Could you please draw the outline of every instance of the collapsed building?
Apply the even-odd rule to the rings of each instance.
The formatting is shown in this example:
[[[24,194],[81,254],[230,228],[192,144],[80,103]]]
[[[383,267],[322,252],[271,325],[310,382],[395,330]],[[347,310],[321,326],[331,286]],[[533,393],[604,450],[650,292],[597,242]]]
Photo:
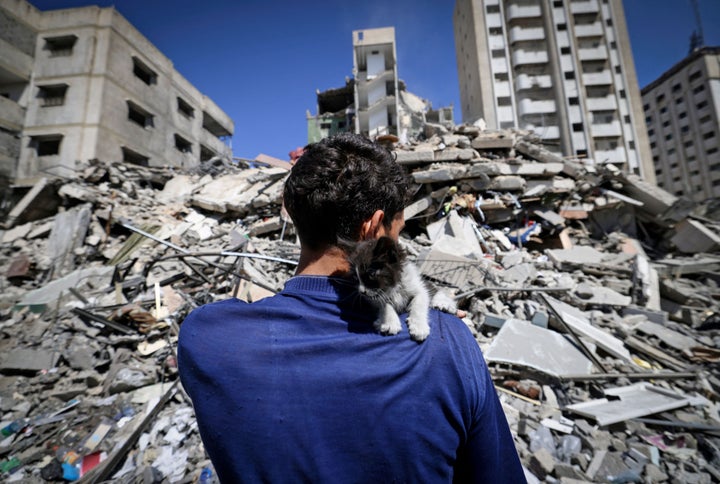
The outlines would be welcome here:
[[[429,283],[452,290],[486,358],[530,482],[710,482],[720,480],[720,379],[718,374],[720,333],[720,214],[717,205],[697,205],[648,184],[634,175],[553,154],[531,132],[426,123],[420,135],[404,144],[383,138],[414,181],[413,201],[405,210],[406,227],[400,241]],[[294,270],[299,253],[293,226],[281,210],[282,187],[290,165],[265,156],[253,163],[233,165],[209,161],[189,169],[96,162],[64,179],[46,179],[15,205],[0,234],[0,313],[3,350],[0,359],[0,404],[3,431],[1,471],[5,480],[77,479],[81,482],[143,482],[212,480],[213,469],[203,450],[190,405],[179,384],[174,350],[179,327],[188,312],[201,304],[233,296],[252,302],[280,291]]]
[[[67,176],[87,165],[92,159],[118,160],[137,165],[191,167],[216,156],[230,160],[232,156],[228,138],[233,134],[233,121],[210,99],[201,93],[174,68],[173,63],[133,26],[114,8],[87,7],[45,11],[38,10],[25,0],[7,0],[0,5],[0,185],[4,190],[11,182],[17,192],[27,191],[34,183],[34,176]]]
[[[398,78],[394,27],[353,31],[353,79],[345,79],[345,86],[317,93],[317,115],[306,114],[308,125],[308,143],[342,132],[353,132],[374,138],[387,135],[396,136],[406,142],[420,133],[425,122],[448,123],[453,124],[453,107],[434,109],[429,101],[409,92],[402,80]]]

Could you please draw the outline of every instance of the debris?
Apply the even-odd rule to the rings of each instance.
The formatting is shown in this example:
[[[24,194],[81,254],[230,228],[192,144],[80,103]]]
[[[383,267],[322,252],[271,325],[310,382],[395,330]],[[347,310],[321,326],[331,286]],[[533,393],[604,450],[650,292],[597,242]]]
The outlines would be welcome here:
[[[712,207],[697,206],[608,166],[560,156],[546,148],[534,133],[515,129],[489,131],[478,125],[428,124],[416,138],[389,136],[382,138],[417,184],[406,210],[402,244],[430,283],[453,294],[488,362],[530,482],[662,481],[672,478],[700,481],[720,467],[718,347],[720,340],[720,235]],[[255,160],[236,159],[234,164],[211,160],[194,169],[158,168],[95,160],[89,168],[61,179],[46,177],[12,185],[10,200],[16,200],[0,229],[0,327],[4,351],[0,360],[0,407],[3,426],[16,429],[4,437],[1,470],[12,479],[34,481],[79,475],[82,483],[113,479],[124,482],[197,481],[215,476],[195,425],[191,407],[177,383],[176,345],[178,329],[190,309],[229,296],[253,302],[278,292],[295,270],[299,253],[294,227],[282,209],[282,188],[290,163],[260,154]]]

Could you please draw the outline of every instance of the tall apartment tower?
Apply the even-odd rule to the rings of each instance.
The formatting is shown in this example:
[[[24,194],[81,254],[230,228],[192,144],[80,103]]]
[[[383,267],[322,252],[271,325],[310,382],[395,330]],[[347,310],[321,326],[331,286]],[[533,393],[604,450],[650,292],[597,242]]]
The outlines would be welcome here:
[[[393,27],[370,29],[353,31],[353,73],[355,81],[354,94],[356,111],[355,122],[355,131],[374,137],[385,134],[391,134],[398,135],[398,82],[395,41],[395,31]]]
[[[0,6],[0,175],[11,179],[43,174],[68,176],[68,170],[93,159],[152,165],[192,166],[215,155],[231,156],[229,137],[233,131],[233,122],[215,103],[201,93],[173,68],[173,63],[113,8],[87,7],[47,11],[40,11],[24,0],[3,0]]]
[[[676,195],[683,195],[696,201],[720,196],[720,47],[704,47],[693,52],[668,70],[642,90],[642,95],[652,154],[658,186]]]
[[[641,102],[621,0],[455,0],[454,24],[462,116],[464,122],[473,122],[482,117],[491,129],[515,127],[534,130],[544,141],[548,149],[563,155],[585,157],[597,163],[612,163],[626,171],[639,174],[650,183],[655,182]]]

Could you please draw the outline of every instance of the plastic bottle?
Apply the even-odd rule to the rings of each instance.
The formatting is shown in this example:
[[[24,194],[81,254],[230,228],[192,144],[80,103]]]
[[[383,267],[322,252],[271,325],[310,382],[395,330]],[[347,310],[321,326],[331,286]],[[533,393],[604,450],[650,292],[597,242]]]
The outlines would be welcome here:
[[[6,437],[18,432],[25,428],[29,423],[30,419],[24,418],[22,419],[18,419],[12,422],[0,430],[1,434]]]

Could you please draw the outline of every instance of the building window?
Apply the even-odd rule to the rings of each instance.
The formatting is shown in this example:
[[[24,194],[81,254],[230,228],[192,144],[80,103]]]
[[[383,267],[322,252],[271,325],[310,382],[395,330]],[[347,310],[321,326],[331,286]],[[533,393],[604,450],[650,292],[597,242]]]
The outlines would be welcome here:
[[[565,72],[564,75],[566,80],[570,80],[575,79],[575,73],[572,71],[568,72]]]
[[[652,149],[656,148],[656,144],[655,142],[651,142],[650,145],[651,149]]]
[[[330,122],[324,122],[320,124],[320,128],[323,129],[330,129],[332,125]]]
[[[491,14],[494,13],[499,13],[500,10],[499,5],[488,5],[486,8],[487,13]]]
[[[154,116],[136,104],[131,101],[127,101],[128,111],[128,119],[134,122],[143,128],[154,127]]]
[[[504,49],[496,49],[492,50],[491,54],[493,58],[500,58],[504,57],[505,53]]]
[[[608,26],[612,26],[613,25],[612,20],[613,19],[607,19],[606,21],[606,25]]]
[[[704,85],[701,85],[693,89],[693,94],[697,94],[703,91],[704,91],[705,88]]]
[[[45,135],[41,136],[33,136],[31,139],[31,146],[35,148],[38,157],[58,155],[60,152],[60,147],[63,136],[61,135]]]
[[[646,116],[645,120],[648,125],[650,123],[652,119],[651,116]]]
[[[697,109],[702,109],[708,105],[707,101],[702,101],[696,105],[697,107]]]
[[[624,122],[629,124],[630,122],[631,124],[631,119],[629,115],[625,115],[624,118]]]
[[[679,83],[672,86],[672,92],[676,92],[680,90],[682,86]]]
[[[561,8],[563,7],[563,3],[562,0],[556,0],[553,2],[553,6],[556,8]]]
[[[200,161],[202,162],[207,161],[214,157],[216,154],[213,150],[201,144],[200,147]]]
[[[683,112],[679,113],[678,117],[679,119],[683,119],[687,117],[687,113],[686,112]]]
[[[187,102],[181,98],[177,96],[178,110],[179,112],[188,118],[194,118],[194,108]]]
[[[143,155],[126,147],[121,147],[123,163],[124,162],[142,166],[149,166],[149,157]]]
[[[620,90],[619,93],[621,98],[626,98],[626,94],[625,90]]]
[[[577,97],[570,97],[569,100],[569,104],[572,105],[579,105],[579,98]]]
[[[616,41],[611,41],[610,43],[610,47],[613,49],[617,49],[617,46]]]
[[[490,34],[493,35],[502,35],[503,32],[502,27],[493,27],[489,29]],[[467,34],[465,34],[465,35],[467,39]]]
[[[668,134],[665,136],[665,140],[669,140],[668,141],[672,139],[672,134]]]
[[[685,149],[686,148],[690,148],[693,144],[693,142],[691,139],[690,141],[686,141],[684,144]]]
[[[147,85],[153,85],[157,83],[157,73],[150,68],[137,57],[133,56],[132,58],[133,62],[133,73]]]
[[[647,104],[644,104],[643,109],[646,111],[648,111],[650,108],[649,104],[645,103]]]
[[[681,104],[684,100],[682,97],[675,99],[675,104],[677,105]]]
[[[562,47],[561,50],[561,54],[565,55],[569,55],[571,52],[570,47]]]
[[[654,136],[655,132],[654,133],[654,129],[649,129],[648,131],[648,135],[650,136]]]
[[[716,153],[718,150],[717,146],[709,149],[708,148],[707,153],[708,155]]]
[[[583,131],[583,123],[573,123],[572,126],[573,131],[575,132],[579,132]]]
[[[663,114],[667,112],[667,107],[663,107],[660,109],[660,113]]]
[[[689,81],[691,82],[701,77],[702,76],[702,72],[701,71],[697,71],[692,73],[689,75]]]
[[[497,100],[498,106],[510,106],[511,104],[511,98],[506,96],[502,97],[498,97]]]
[[[635,144],[633,140],[632,140],[628,142],[629,149],[634,150],[635,148]]]
[[[665,98],[664,94],[661,94],[656,97],[656,103],[661,103]]]
[[[670,125],[670,121],[668,120],[667,120],[662,123],[663,128],[664,127],[668,127]]]
[[[187,153],[192,153],[192,143],[179,135],[175,133],[174,138],[175,142],[175,146],[180,152]]]
[[[78,37],[74,35],[66,35],[68,36],[50,37],[45,39],[45,49],[49,51],[51,57],[71,56]]]
[[[715,134],[713,131],[709,131],[711,132],[704,133],[702,137],[707,140],[708,139],[714,138]]]
[[[681,127],[681,133],[685,134],[689,132],[689,126],[686,125]]]
[[[557,25],[557,30],[559,31],[563,31],[567,30],[567,25],[566,23],[562,23]]]
[[[703,124],[708,122],[712,120],[712,116],[710,115],[706,115],[699,119],[700,124]]]
[[[41,104],[43,107],[56,106],[60,106],[64,104],[66,92],[68,87],[68,84],[55,85],[39,86],[38,96],[41,100]]]
[[[617,74],[621,74],[622,72],[621,66],[620,65],[616,65],[618,66],[615,66],[615,71]]]

